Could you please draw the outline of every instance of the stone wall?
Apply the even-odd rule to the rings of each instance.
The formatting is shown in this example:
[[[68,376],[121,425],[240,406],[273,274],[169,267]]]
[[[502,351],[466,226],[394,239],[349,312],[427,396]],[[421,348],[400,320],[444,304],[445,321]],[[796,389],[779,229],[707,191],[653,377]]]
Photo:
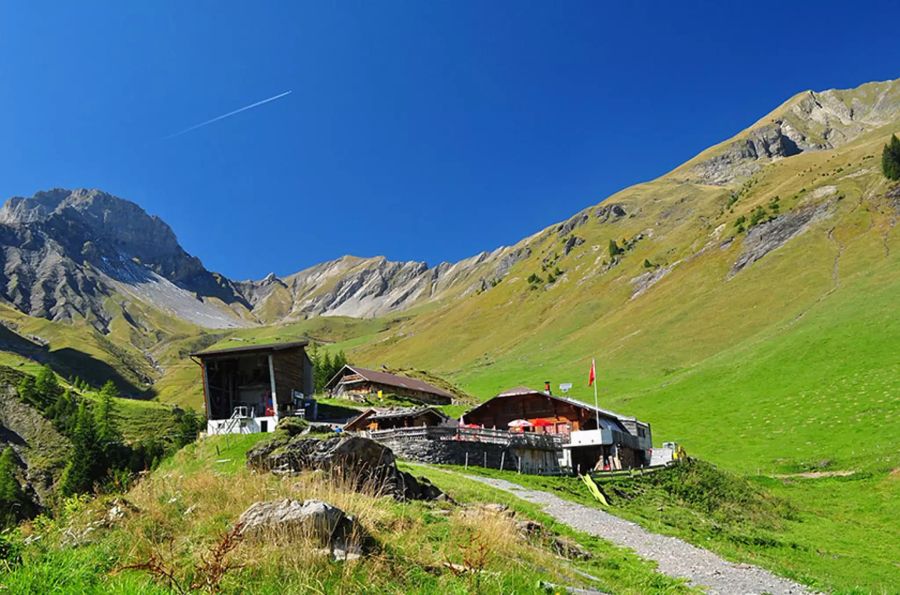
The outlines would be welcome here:
[[[553,451],[516,447],[493,443],[458,440],[442,440],[426,436],[401,436],[375,438],[377,441],[390,448],[398,458],[433,464],[472,465],[499,469],[516,470],[526,473],[547,473],[559,471],[557,453]]]

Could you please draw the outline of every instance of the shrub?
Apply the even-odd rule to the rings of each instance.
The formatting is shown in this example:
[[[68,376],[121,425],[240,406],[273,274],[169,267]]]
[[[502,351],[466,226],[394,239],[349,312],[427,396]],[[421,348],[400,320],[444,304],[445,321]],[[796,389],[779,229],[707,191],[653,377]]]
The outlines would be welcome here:
[[[279,422],[277,426],[276,431],[285,433],[289,436],[294,436],[303,433],[310,425],[303,419],[296,417],[284,417]]]
[[[610,257],[614,258],[616,256],[624,252],[622,248],[621,249],[614,239],[610,239],[608,249]]]
[[[892,135],[890,141],[884,146],[882,154],[882,169],[884,176],[891,180],[900,180],[900,142],[896,135]]]

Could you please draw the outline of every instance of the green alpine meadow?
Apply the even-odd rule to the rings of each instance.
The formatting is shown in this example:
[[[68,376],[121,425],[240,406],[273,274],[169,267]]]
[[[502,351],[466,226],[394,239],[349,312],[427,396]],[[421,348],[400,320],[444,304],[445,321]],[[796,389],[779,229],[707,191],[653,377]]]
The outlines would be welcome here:
[[[889,69],[896,9],[886,3],[855,16],[836,6],[563,6],[268,3],[166,3],[0,10],[0,76],[8,77],[0,118],[8,142],[0,160],[6,199],[0,211],[0,593],[177,593],[887,594],[900,592],[900,83]]]

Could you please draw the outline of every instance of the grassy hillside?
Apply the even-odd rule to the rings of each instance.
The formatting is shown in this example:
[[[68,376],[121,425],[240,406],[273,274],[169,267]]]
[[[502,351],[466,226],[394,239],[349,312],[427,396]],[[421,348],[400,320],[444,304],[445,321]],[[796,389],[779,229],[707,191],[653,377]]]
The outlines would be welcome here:
[[[610,502],[609,508],[596,502],[579,479],[566,477],[538,477],[472,467],[470,472],[512,481],[531,488],[544,490],[584,505],[600,508],[638,523],[654,532],[675,536],[715,552],[732,561],[758,565],[822,591],[842,593],[891,593],[898,577],[896,561],[900,551],[900,533],[892,520],[894,504],[900,496],[900,478],[866,473],[828,477],[742,477],[720,470],[698,459],[649,475],[601,480],[600,485]],[[867,539],[874,534],[882,535],[884,539]]]
[[[568,255],[561,254],[559,234],[552,227],[533,240],[531,258],[517,265],[508,279],[488,291],[415,318],[349,352],[356,360],[425,368],[459,382],[466,391],[485,398],[510,385],[576,382],[575,397],[590,399],[585,380],[591,357],[597,357],[602,401],[606,406],[645,418],[654,425],[656,440],[678,439],[703,456],[742,471],[791,469],[828,460],[830,466],[888,469],[898,464],[896,450],[888,447],[900,435],[898,395],[900,327],[893,304],[899,288],[897,202],[885,197],[889,187],[872,164],[887,134],[877,134],[839,150],[800,155],[771,164],[735,193],[739,197],[730,205],[732,189],[675,183],[665,179],[625,190],[606,201],[623,205],[631,214],[614,223],[591,220],[572,232],[585,241]],[[770,203],[778,195],[782,214],[821,206],[825,213],[802,233],[732,276],[731,268],[741,255],[747,233],[736,232],[736,219]],[[633,298],[634,279],[645,272],[644,261],[673,269],[657,283]],[[607,250],[610,239],[620,244],[644,233],[613,267]],[[563,272],[553,284],[546,284],[548,259]],[[529,275],[542,276],[545,282],[530,290]]]
[[[660,575],[631,553],[558,526],[532,506],[468,480],[454,481],[450,494],[462,504],[416,502],[400,503],[388,498],[353,492],[343,483],[313,472],[290,477],[253,474],[244,467],[244,453],[260,436],[213,437],[190,446],[165,463],[127,495],[93,500],[70,500],[53,521],[43,518],[24,526],[5,541],[16,555],[0,560],[6,571],[0,574],[0,587],[16,593],[76,592],[83,593],[168,593],[165,579],[145,571],[122,568],[151,560],[168,570],[181,585],[206,577],[202,566],[244,509],[256,501],[285,498],[326,500],[354,516],[378,543],[376,552],[357,561],[337,562],[300,534],[261,542],[242,540],[221,560],[236,567],[226,572],[219,588],[226,593],[335,592],[398,593],[546,593],[545,582],[622,593],[689,593],[682,583]],[[481,502],[507,502],[519,517],[542,521],[550,531],[574,540],[592,553],[591,560],[568,560],[556,556],[544,543],[519,536],[512,518],[480,509]],[[123,519],[112,522],[101,521],[114,504],[128,511]]]

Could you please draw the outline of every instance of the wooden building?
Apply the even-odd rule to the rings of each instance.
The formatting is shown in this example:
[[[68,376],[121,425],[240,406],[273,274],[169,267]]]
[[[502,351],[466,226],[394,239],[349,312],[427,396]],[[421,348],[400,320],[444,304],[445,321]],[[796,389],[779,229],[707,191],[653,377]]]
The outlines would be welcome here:
[[[452,404],[453,394],[419,379],[410,378],[381,371],[372,370],[355,366],[345,365],[325,386],[325,391],[334,396],[341,396],[351,399],[357,398],[361,399],[379,392],[408,398],[425,404],[438,405]]]
[[[280,417],[295,414],[308,403],[313,391],[313,374],[312,363],[305,350],[308,341],[299,341],[262,345],[252,345],[202,351],[191,354],[191,358],[200,365],[209,434],[222,433],[249,433],[273,431]]]
[[[460,423],[501,430],[542,433],[557,435],[562,441],[561,465],[575,470],[610,469],[644,466],[648,464],[652,445],[649,424],[605,410],[571,398],[554,396],[548,391],[541,391],[523,387],[517,387],[499,394],[464,414]]]
[[[413,427],[431,427],[447,425],[451,422],[450,418],[438,409],[429,406],[427,407],[419,407],[384,409],[368,409],[347,423],[344,427],[344,431],[376,431],[390,429]]]

